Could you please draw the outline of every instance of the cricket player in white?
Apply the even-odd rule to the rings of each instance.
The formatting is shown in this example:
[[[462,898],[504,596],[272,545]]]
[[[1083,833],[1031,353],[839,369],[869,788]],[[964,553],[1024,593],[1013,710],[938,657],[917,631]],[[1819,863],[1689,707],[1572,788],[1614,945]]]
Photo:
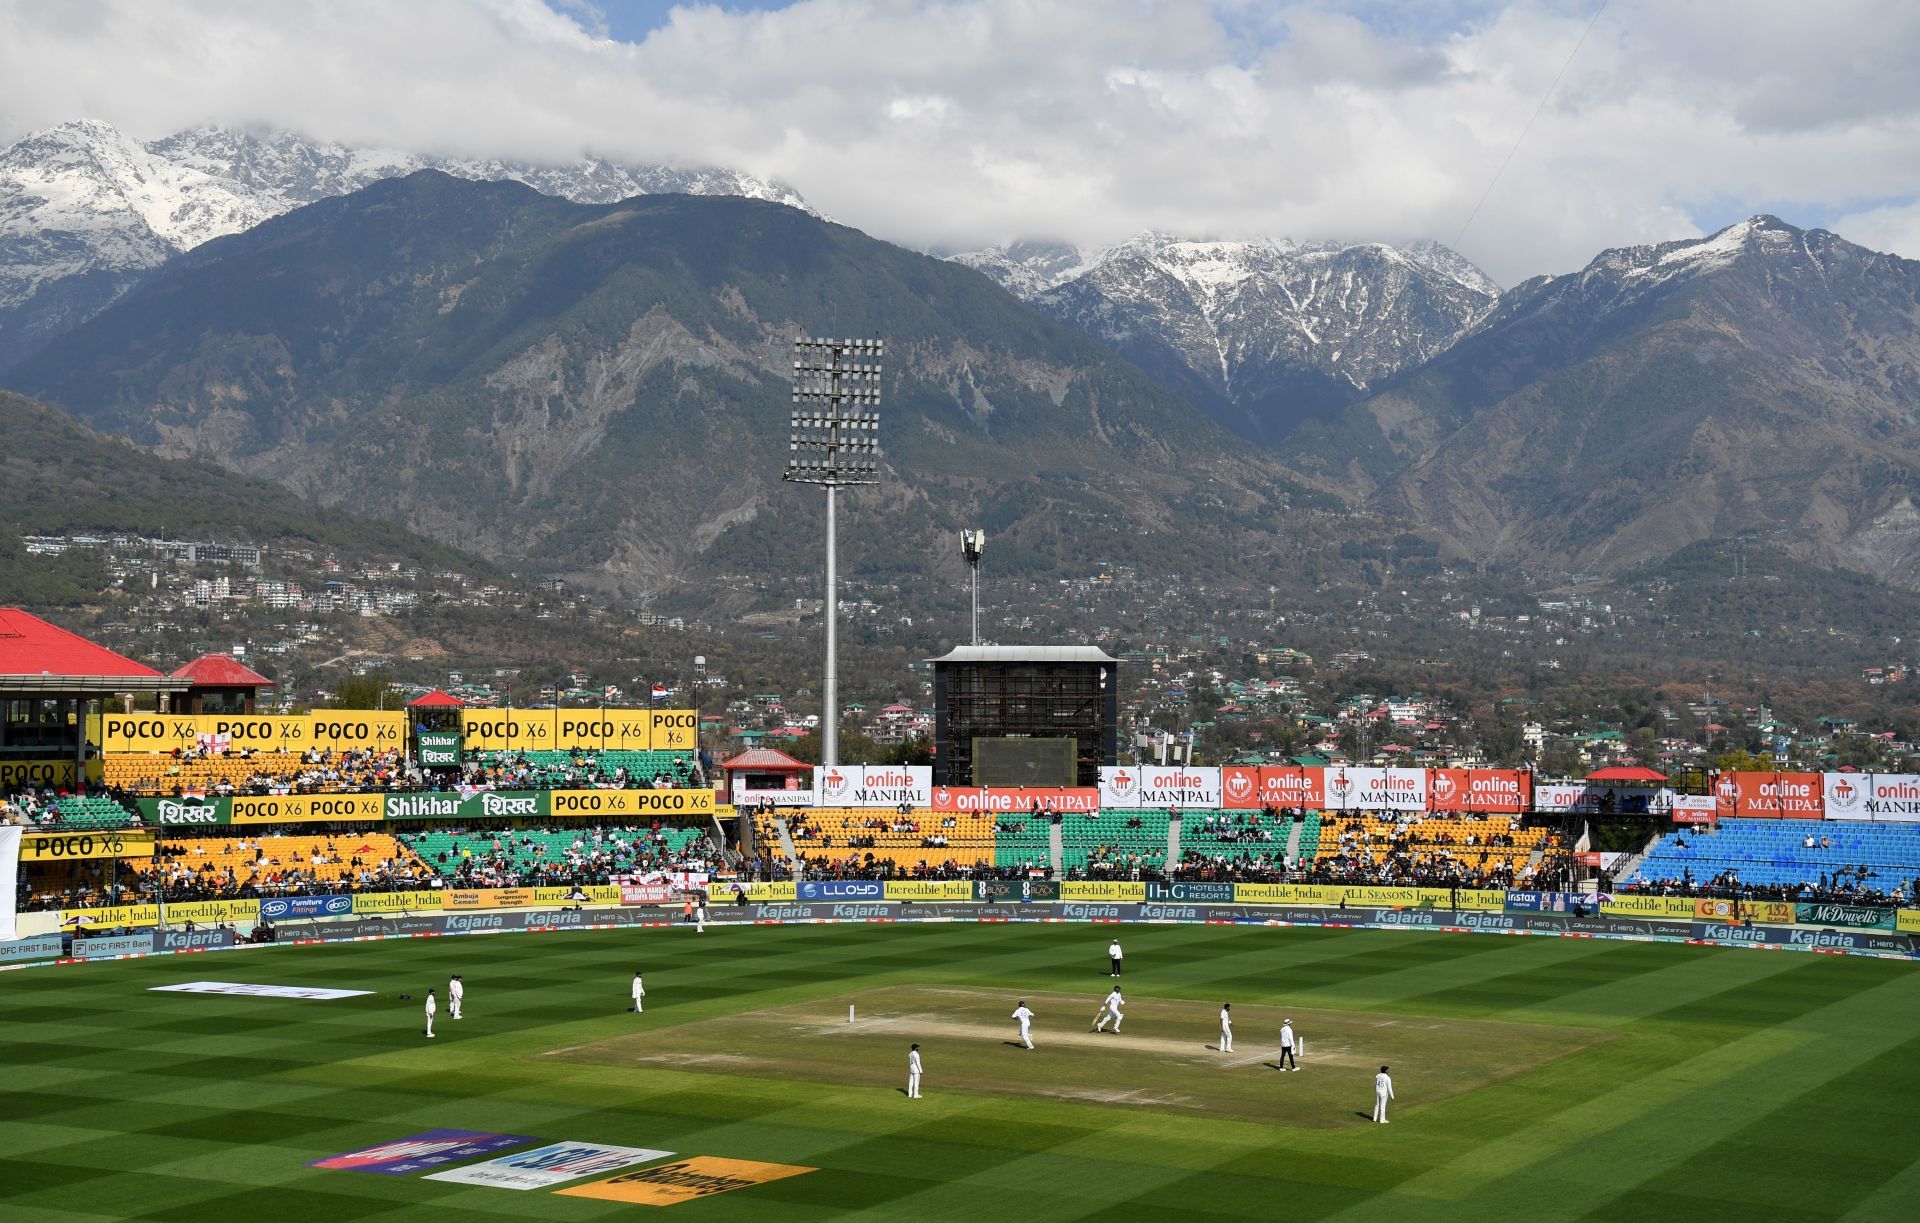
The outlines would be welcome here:
[[[704,892],[696,900],[695,916],[697,933],[703,933],[707,919],[707,902]]]
[[[636,971],[632,984],[632,992],[633,1010],[636,1014],[643,1013],[643,1001],[646,993],[641,973]]]
[[[1028,1050],[1034,1049],[1030,1034],[1030,1026],[1032,1021],[1036,1016],[1022,1000],[1010,1017],[1018,1022],[1020,1039]]]
[[[1281,1032],[1279,1058],[1277,1069],[1284,1071],[1290,1069],[1297,1072],[1299,1068],[1295,1050],[1298,1043],[1289,1019],[1284,1020]]]
[[[460,1020],[462,1016],[462,1005],[464,997],[464,985],[461,976],[456,974],[451,977],[448,988],[448,998],[450,1019]]]
[[[424,1007],[427,1038],[434,1038],[433,1022],[437,1009],[437,1003],[434,991],[429,989],[426,996]]]
[[[1103,1000],[1101,1012],[1098,1017],[1095,1030],[1102,1031],[1110,1018],[1113,1023],[1113,1031],[1118,1034],[1123,1016],[1121,1009],[1124,1003],[1120,988],[1116,985]]]
[[[1108,951],[1110,962],[1110,976],[1117,978],[1121,973],[1123,955],[1120,943],[1116,937],[1110,944]]]
[[[911,1045],[908,1061],[909,1068],[908,1095],[910,1099],[921,1099],[920,1087],[922,1072],[922,1063],[919,1051],[920,1046],[916,1043]]]
[[[1388,1066],[1383,1065],[1374,1080],[1375,1090],[1375,1102],[1373,1116],[1375,1122],[1383,1124],[1389,1123],[1386,1114],[1388,1101],[1395,1099],[1392,1082]]]
[[[1219,1046],[1219,1052],[1233,1052],[1230,1004],[1224,1004],[1219,1014],[1221,1027]]]

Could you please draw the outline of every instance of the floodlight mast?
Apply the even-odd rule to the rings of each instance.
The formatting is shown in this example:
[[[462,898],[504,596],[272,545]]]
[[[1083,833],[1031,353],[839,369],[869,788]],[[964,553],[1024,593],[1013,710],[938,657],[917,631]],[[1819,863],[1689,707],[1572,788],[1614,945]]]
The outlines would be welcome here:
[[[971,600],[971,626],[970,643],[975,646],[981,645],[978,623],[979,613],[979,571],[985,543],[985,531],[980,529],[966,529],[961,532],[962,554],[970,570]]]
[[[877,339],[839,340],[801,337],[794,341],[790,448],[783,480],[824,486],[826,493],[825,659],[821,724],[821,765],[837,767],[840,712],[837,667],[837,491],[840,487],[879,484],[878,412],[859,409],[879,406],[883,342]]]

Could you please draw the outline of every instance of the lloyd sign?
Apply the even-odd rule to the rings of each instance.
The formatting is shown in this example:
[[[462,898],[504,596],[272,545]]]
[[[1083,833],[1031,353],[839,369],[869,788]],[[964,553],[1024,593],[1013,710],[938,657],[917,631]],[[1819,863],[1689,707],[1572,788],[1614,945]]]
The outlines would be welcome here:
[[[1126,808],[1172,808],[1218,809],[1222,802],[1222,771],[1218,767],[1142,766],[1102,766],[1099,771],[1100,802],[1103,807]]]
[[[932,800],[931,767],[922,765],[841,765],[814,770],[814,800],[816,805],[828,807],[871,807],[894,808],[906,803],[916,808],[928,807]]]

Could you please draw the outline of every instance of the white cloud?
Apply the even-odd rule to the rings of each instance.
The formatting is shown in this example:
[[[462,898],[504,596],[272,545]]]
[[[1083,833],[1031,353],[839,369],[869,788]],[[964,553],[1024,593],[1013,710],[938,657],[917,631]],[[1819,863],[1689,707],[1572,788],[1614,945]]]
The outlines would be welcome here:
[[[830,215],[893,240],[954,250],[1036,233],[1098,245],[1149,227],[1202,235],[1453,239],[1586,25],[1593,0],[1535,0],[1423,10],[1417,23],[1392,6],[1122,0],[806,0],[772,13],[683,6],[641,43],[617,43],[584,0],[224,3],[219,0],[70,0],[0,5],[0,142],[72,117],[101,117],[147,139],[202,121],[288,126],[328,139],[438,152],[562,160],[590,151],[627,159],[723,164],[787,180]],[[1912,203],[1920,193],[1920,76],[1909,67],[1920,38],[1920,6],[1786,0],[1613,0],[1460,247],[1502,281],[1579,266],[1604,245],[1675,238],[1760,206],[1832,217],[1867,199],[1884,206],[1848,217],[1900,252],[1920,256]]]

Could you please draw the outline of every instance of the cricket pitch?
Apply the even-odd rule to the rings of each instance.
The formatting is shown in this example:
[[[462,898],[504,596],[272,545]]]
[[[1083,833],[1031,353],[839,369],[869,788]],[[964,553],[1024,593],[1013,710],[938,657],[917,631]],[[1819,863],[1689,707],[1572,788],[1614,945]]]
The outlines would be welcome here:
[[[1396,1014],[1234,1005],[1234,1052],[1219,1052],[1218,1003],[1145,996],[1129,998],[1120,1034],[1093,1031],[1099,995],[1025,994],[1035,1016],[1032,1052],[1021,1046],[1010,1012],[1023,997],[1000,990],[903,986],[883,988],[675,1026],[648,1029],[543,1055],[556,1060],[642,1069],[658,1068],[892,1088],[904,1097],[907,1049],[917,1041],[926,1065],[923,1093],[959,1092],[1182,1110],[1219,1118],[1320,1127],[1362,1123],[1371,1104],[1372,1076],[1381,1064],[1392,1064],[1398,1094],[1409,1108],[1446,1099],[1528,1071],[1612,1038],[1610,1031]],[[1277,1072],[1278,1032],[1287,1017],[1306,1048],[1298,1072]]]

